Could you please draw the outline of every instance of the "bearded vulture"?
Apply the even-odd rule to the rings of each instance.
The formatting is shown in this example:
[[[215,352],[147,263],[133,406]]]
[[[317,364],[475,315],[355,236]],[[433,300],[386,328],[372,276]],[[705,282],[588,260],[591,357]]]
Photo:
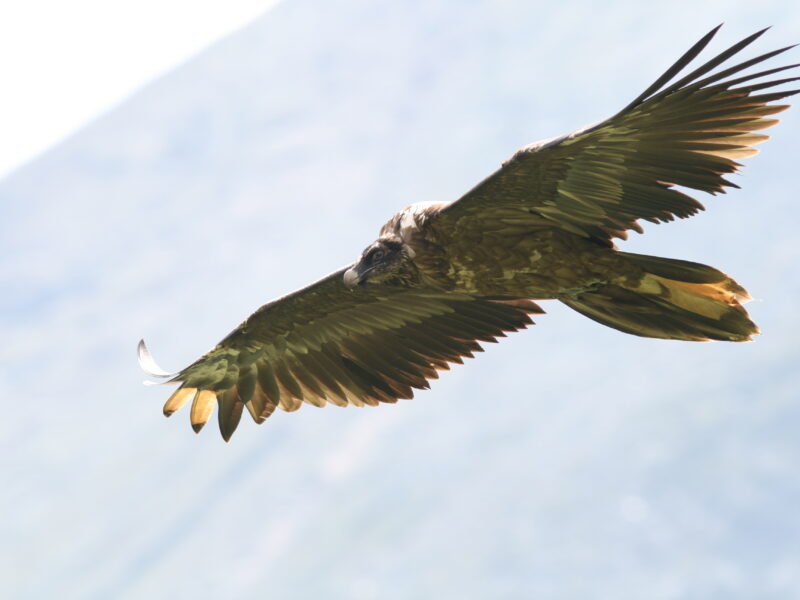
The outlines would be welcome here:
[[[720,27],[709,32],[639,96],[613,117],[581,130],[520,149],[496,171],[456,201],[413,204],[392,217],[354,263],[309,286],[262,306],[204,356],[175,374],[159,369],[142,341],[139,345],[140,366],[150,375],[180,385],[163,406],[167,417],[190,400],[192,428],[199,433],[217,404],[221,437],[229,441],[245,407],[258,424],[277,408],[294,412],[304,403],[364,406],[410,398],[440,371],[482,349],[478,342],[490,342],[532,324],[530,315],[543,312],[533,300],[556,299],[593,320],[626,333],[663,339],[747,341],[760,331],[741,305],[750,298],[745,289],[721,271],[698,263],[617,251],[612,238],[626,239],[627,230],[642,232],[638,219],[656,223],[694,215],[704,207],[675,186],[716,194],[737,186],[722,176],[738,171],[738,160],[756,154],[755,146],[769,137],[759,132],[778,123],[771,116],[789,107],[774,103],[800,90],[769,91],[775,86],[800,79],[770,77],[798,65],[783,66],[742,75],[742,71],[790,49],[785,47],[712,72],[764,33],[760,30],[685,75],[678,76],[707,45]]]

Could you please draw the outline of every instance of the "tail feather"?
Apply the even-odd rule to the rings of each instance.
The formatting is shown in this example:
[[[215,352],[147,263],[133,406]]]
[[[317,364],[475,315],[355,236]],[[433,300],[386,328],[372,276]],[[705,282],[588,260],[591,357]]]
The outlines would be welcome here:
[[[723,272],[709,266],[695,262],[623,252],[617,252],[617,254],[626,258],[650,274],[674,281],[689,284],[719,284],[721,289],[734,295],[737,300],[743,303],[752,299],[744,288]]]
[[[696,341],[716,340],[733,341],[750,341],[759,331],[741,304],[751,299],[746,290],[721,271],[699,263],[619,252],[646,272],[635,287],[623,283],[607,284],[594,290],[559,299],[571,308],[600,323],[627,333],[647,337]]]

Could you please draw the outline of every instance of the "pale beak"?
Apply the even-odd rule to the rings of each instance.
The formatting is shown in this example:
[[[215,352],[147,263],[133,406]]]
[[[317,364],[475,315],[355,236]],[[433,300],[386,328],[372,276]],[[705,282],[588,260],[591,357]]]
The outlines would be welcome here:
[[[360,278],[354,266],[346,270],[343,276],[343,282],[347,288],[352,289],[358,285],[360,281]]]

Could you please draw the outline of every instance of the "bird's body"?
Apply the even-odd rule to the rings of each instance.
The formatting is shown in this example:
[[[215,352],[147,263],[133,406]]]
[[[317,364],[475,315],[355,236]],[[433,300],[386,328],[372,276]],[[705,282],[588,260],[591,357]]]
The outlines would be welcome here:
[[[621,259],[613,250],[562,229],[554,228],[543,218],[522,209],[501,209],[491,226],[477,226],[476,220],[468,219],[454,228],[438,217],[447,205],[427,206],[412,205],[396,215],[382,228],[379,239],[397,237],[414,249],[413,266],[418,276],[410,279],[407,284],[488,297],[517,297],[533,299],[552,299],[590,289],[612,278],[641,276],[641,269]]]
[[[633,254],[617,250],[612,238],[626,239],[628,229],[641,232],[640,219],[656,223],[691,216],[704,207],[677,187],[717,194],[736,186],[722,177],[739,169],[738,159],[757,153],[753,146],[768,138],[759,131],[778,123],[770,116],[788,107],[771,103],[798,91],[762,91],[799,78],[756,80],[798,66],[793,64],[742,76],[741,72],[788,49],[782,48],[712,74],[713,70],[759,37],[763,31],[748,37],[676,81],[672,82],[711,40],[717,28],[705,36],[627,107],[607,120],[568,135],[522,148],[496,171],[456,201],[413,204],[391,218],[355,263],[305,288],[261,307],[208,353],[175,375],[157,368],[142,342],[139,361],[148,373],[181,385],[163,407],[167,416],[192,399],[191,422],[199,432],[218,403],[220,429],[226,441],[232,434],[245,407],[259,424],[278,407],[293,412],[303,404],[372,405],[410,397],[450,364],[481,350],[478,341],[491,341],[531,324],[530,315],[543,312],[533,300],[556,299],[600,323],[630,334],[665,339],[747,341],[759,331],[742,306],[750,297],[732,278],[712,267],[682,260]]]

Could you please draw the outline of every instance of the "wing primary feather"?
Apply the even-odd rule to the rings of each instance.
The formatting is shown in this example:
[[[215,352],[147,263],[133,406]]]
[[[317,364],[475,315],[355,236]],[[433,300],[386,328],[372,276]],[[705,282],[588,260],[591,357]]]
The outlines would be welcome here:
[[[303,364],[307,355],[303,355],[302,360],[296,358],[288,364],[291,373],[303,390],[303,397],[305,402],[318,407],[324,407],[327,402],[327,397],[325,392],[320,385],[316,378]]]
[[[253,420],[257,424],[262,423],[264,419],[260,418],[260,413],[252,398],[251,400],[245,403],[244,405]]]
[[[395,403],[398,397],[397,392],[384,378],[361,365],[357,359],[352,359],[343,355],[341,359],[343,365],[350,374],[358,381],[362,382],[372,396],[381,402]]]
[[[262,423],[272,411],[267,414],[267,410],[270,405],[269,399],[257,383],[256,384],[249,401],[245,403],[245,405],[254,421],[258,424]]]
[[[445,354],[432,348],[420,339],[414,337],[413,332],[404,331],[399,334],[399,339],[405,347],[419,356],[432,368],[437,371],[440,370],[449,370],[449,354]]]
[[[667,83],[693,60],[697,56],[701,53],[722,26],[722,24],[715,27],[696,43],[686,52],[665,72],[641,94],[628,105],[620,111],[619,115],[634,108],[653,94],[657,92]]]
[[[707,88],[711,84],[726,78],[730,75],[737,73],[749,67],[762,62],[787,51],[797,46],[797,44],[778,49],[758,56],[718,72],[704,79],[695,82],[689,87],[692,89],[698,89]],[[796,67],[798,65],[786,65],[788,66],[779,67],[757,73],[747,75],[742,77],[737,80],[729,80],[720,84],[725,90],[729,88],[742,80],[746,81],[762,77]],[[777,85],[777,81],[773,84]]]
[[[387,340],[371,338],[373,339],[350,340],[349,347],[355,356],[364,357],[364,362],[368,361],[375,365],[376,369],[384,375],[393,378],[413,386],[415,381],[419,381],[420,376],[413,363],[398,359],[402,356],[394,351],[394,345],[387,344]]]
[[[360,402],[362,397],[369,396],[368,388],[364,386],[355,379],[342,363],[341,349],[330,346],[316,357],[321,361],[323,365],[327,365],[327,370],[343,388],[341,389],[347,396],[350,401]]]
[[[218,396],[218,420],[220,432],[224,440],[228,442],[238,425],[240,421],[244,406],[244,404],[239,396],[238,388],[234,385]]]
[[[393,354],[398,359],[405,361],[414,372],[426,379],[434,379],[438,378],[438,373],[427,358],[417,350],[408,345],[398,332],[391,339],[390,345]]]
[[[692,82],[699,77],[710,71],[720,64],[746,47],[766,32],[769,28],[769,26],[747,37],[716,56],[664,90],[658,94],[665,96],[683,87]]]
[[[251,364],[240,368],[237,383],[238,393],[239,397],[243,403],[247,403],[251,398],[255,390],[257,372],[255,364]]]
[[[158,366],[148,349],[143,339],[141,339],[138,344],[137,349],[138,361],[141,369],[149,376],[159,378],[167,378],[175,376],[177,373],[170,373]]]
[[[163,407],[163,414],[168,417],[178,410],[191,398],[197,393],[197,388],[181,387],[170,396]]]
[[[200,390],[195,397],[192,404],[190,415],[190,419],[192,427],[195,433],[199,433],[205,425],[210,417],[214,406],[217,401],[217,398],[214,392],[210,390]]]
[[[423,327],[416,327],[409,333],[409,337],[422,341],[425,345],[441,355],[449,362],[463,364],[462,357],[473,358],[473,352],[479,352],[483,350],[477,342],[464,340],[464,341],[445,338],[439,335],[432,335]]]
[[[775,68],[744,76],[736,79],[728,80],[725,84],[730,87],[755,79],[791,69],[796,68],[800,65],[800,63],[793,64]],[[786,82],[786,80],[776,80],[775,85]],[[740,88],[732,88],[736,90]]]
[[[266,399],[260,415],[263,421],[264,420],[271,416],[277,407],[278,406],[277,402],[274,402],[266,392],[262,389],[260,382],[257,386],[257,393],[263,393]]]
[[[348,352],[352,359],[373,370],[378,376],[399,393],[406,393],[407,387],[412,386],[419,381],[419,376],[412,373],[398,364],[392,362],[386,358],[377,346],[364,339],[358,340],[350,338],[343,346]]]
[[[307,370],[312,374],[327,391],[325,394],[327,400],[339,406],[345,406],[349,403],[347,395],[336,380],[333,374],[333,366],[327,363],[326,358],[323,352],[311,352],[303,358],[308,364]]]
[[[267,359],[257,363],[257,376],[259,385],[261,389],[266,395],[272,405],[276,406],[280,403],[281,397],[280,389],[276,381],[273,368]]]
[[[749,93],[776,86],[782,84],[800,80],[800,77],[792,77],[761,83],[739,88],[733,88],[738,91]],[[786,94],[783,96],[779,96],[777,99],[796,94],[798,90],[784,90],[786,91],[776,92],[776,94]],[[761,98],[761,96],[752,96],[752,98]]]
[[[299,409],[304,399],[302,390],[298,383],[289,372],[283,360],[277,360],[273,365],[276,381],[280,388],[280,399],[279,406],[284,410],[288,412],[292,412]]]

